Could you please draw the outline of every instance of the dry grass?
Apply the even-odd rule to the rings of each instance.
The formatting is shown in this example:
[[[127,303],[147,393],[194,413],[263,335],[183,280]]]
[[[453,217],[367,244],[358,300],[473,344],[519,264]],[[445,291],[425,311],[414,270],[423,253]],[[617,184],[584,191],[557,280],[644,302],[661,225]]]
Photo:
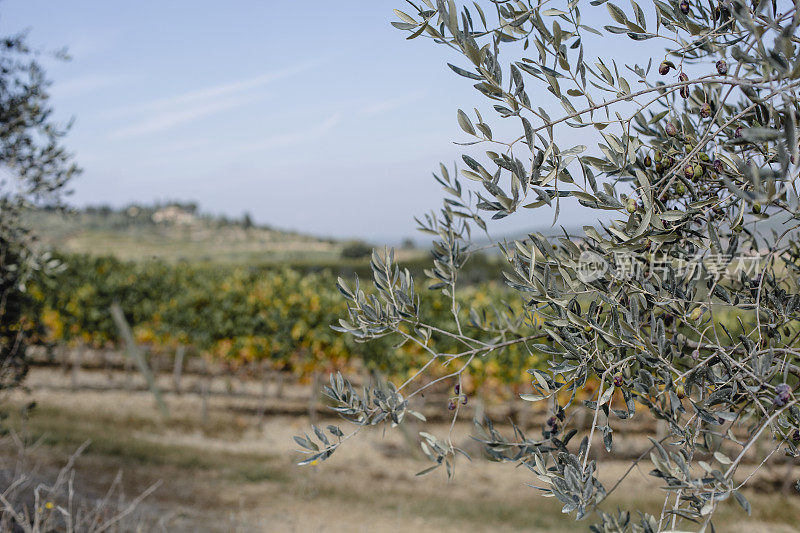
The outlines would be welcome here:
[[[164,516],[149,520],[136,511],[142,502],[162,484],[158,480],[132,499],[126,499],[122,484],[122,472],[118,473],[103,495],[96,497],[80,493],[76,486],[75,461],[89,445],[89,440],[77,448],[57,471],[48,471],[34,456],[42,441],[27,443],[12,432],[0,442],[0,449],[17,452],[5,460],[0,471],[0,530],[30,533],[41,533],[58,531],[96,533],[132,531],[163,531]]]
[[[224,397],[213,397],[206,425],[200,419],[200,400],[196,395],[168,396],[172,418],[162,422],[150,396],[145,392],[36,390],[30,396],[17,391],[6,401],[6,425],[45,441],[37,452],[39,459],[53,465],[65,459],[83,440],[92,439],[92,445],[75,463],[76,474],[87,481],[82,490],[98,493],[112,482],[120,468],[124,473],[122,484],[126,494],[136,494],[159,479],[164,483],[142,507],[149,517],[169,517],[169,531],[403,531],[573,531],[587,528],[562,515],[555,501],[542,498],[525,484],[536,481],[526,470],[479,460],[460,463],[455,480],[449,484],[438,471],[422,478],[413,475],[427,464],[412,458],[399,432],[371,432],[354,440],[321,466],[300,468],[293,465],[299,456],[290,437],[308,429],[306,417],[267,417],[259,429],[256,417],[233,410]],[[723,505],[716,523],[719,531],[795,531],[800,509],[800,496],[749,493],[755,514],[750,518],[734,504]],[[657,482],[649,475],[645,464],[631,476],[607,504],[659,511],[662,501]],[[602,478],[613,479],[627,467],[627,462],[611,462],[603,465]],[[468,438],[469,426],[457,425],[455,439],[475,451]],[[38,405],[25,420],[19,409],[33,398]],[[35,373],[56,371],[35,368],[31,383],[42,383]],[[447,432],[445,426],[432,428],[439,434]]]

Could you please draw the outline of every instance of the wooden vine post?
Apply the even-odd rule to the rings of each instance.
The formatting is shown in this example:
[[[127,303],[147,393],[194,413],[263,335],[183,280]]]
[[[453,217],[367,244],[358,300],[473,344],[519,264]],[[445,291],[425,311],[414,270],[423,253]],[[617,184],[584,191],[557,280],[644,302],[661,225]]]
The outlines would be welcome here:
[[[114,302],[110,309],[114,321],[126,346],[126,352],[129,358],[134,360],[140,371],[144,377],[154,397],[163,417],[168,419],[169,415],[167,406],[162,397],[141,350],[136,344],[131,330],[125,318],[122,310],[118,304]]]

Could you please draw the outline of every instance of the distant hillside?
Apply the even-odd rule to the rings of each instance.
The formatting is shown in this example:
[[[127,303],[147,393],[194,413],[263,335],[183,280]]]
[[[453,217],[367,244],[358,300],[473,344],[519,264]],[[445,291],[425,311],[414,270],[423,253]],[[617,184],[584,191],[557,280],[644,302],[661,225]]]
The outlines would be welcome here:
[[[140,260],[155,257],[170,261],[199,261],[233,263],[307,262],[338,260],[350,244],[329,239],[324,239],[254,224],[248,215],[237,220],[200,213],[195,203],[173,203],[151,206],[133,205],[120,209],[105,207],[91,207],[67,212],[45,209],[30,211],[25,215],[29,225],[39,237],[40,246],[65,252],[111,255],[127,260]]]

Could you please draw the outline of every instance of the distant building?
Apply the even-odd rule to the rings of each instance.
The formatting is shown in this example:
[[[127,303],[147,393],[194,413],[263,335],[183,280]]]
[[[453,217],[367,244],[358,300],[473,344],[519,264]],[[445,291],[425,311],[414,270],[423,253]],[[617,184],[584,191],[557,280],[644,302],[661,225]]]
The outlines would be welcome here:
[[[154,223],[167,223],[177,225],[193,225],[196,221],[196,216],[179,206],[171,205],[156,210],[151,217]]]

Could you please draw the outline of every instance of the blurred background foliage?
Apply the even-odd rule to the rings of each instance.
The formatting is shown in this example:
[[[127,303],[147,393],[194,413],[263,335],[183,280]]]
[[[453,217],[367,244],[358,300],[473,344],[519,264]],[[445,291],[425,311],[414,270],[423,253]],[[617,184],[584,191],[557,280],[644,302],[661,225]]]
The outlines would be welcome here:
[[[415,373],[429,358],[420,346],[409,343],[398,347],[396,338],[385,337],[365,344],[331,329],[346,312],[346,303],[336,289],[336,276],[330,268],[320,271],[294,266],[255,266],[215,264],[171,263],[157,259],[138,262],[124,261],[110,256],[58,255],[61,267],[55,275],[38,278],[29,290],[37,304],[31,322],[37,324],[39,342],[99,348],[120,347],[121,340],[109,310],[113,303],[119,303],[133,328],[137,341],[155,353],[172,354],[182,344],[190,355],[228,364],[234,368],[255,362],[305,378],[314,373],[365,367],[400,380]],[[515,396],[525,381],[532,359],[522,346],[513,345],[474,362],[463,383],[469,393],[483,386],[495,397]],[[481,281],[468,285],[457,297],[492,317],[501,317],[507,308],[521,313],[522,301],[498,283]],[[449,300],[437,291],[422,291],[421,296],[421,319],[427,323],[446,324],[453,321]],[[431,339],[431,344],[440,353],[455,353],[460,348],[457,341],[446,337]],[[432,379],[453,370],[443,363],[433,369]],[[482,277],[480,261],[472,273],[474,278]],[[476,329],[477,338],[489,338],[489,334]],[[465,310],[462,322],[470,324]]]

